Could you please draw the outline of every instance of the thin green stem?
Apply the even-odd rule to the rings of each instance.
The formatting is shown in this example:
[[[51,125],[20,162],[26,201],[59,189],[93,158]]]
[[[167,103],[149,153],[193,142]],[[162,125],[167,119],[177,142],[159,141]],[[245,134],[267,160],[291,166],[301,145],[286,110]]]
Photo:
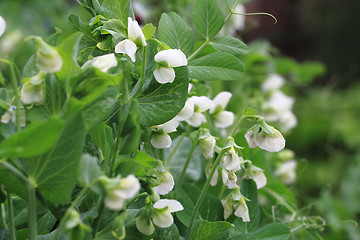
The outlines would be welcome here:
[[[16,168],[7,162],[4,159],[0,161],[0,165],[1,165],[7,169],[8,170],[12,172],[12,173],[26,184],[29,184],[29,181],[27,177],[21,172]]]
[[[193,212],[189,226],[186,238],[187,240],[191,236],[191,232],[193,227],[194,222],[196,218],[197,213],[205,196],[207,193],[208,188],[209,188],[212,177],[219,164],[222,157],[226,150],[222,149],[219,155],[218,155],[212,168],[205,184],[200,195],[194,208]]]
[[[148,46],[145,46],[142,50],[142,61],[140,77],[139,81],[136,84],[134,88],[130,94],[130,97],[137,97],[141,92],[142,88],[144,84],[145,78],[145,73],[148,54]]]
[[[36,206],[36,202],[35,189],[31,184],[27,184],[28,202],[28,236],[29,240],[36,240],[37,230],[37,221]]]
[[[9,66],[10,70],[10,74],[11,80],[15,95],[15,104],[16,110],[15,108],[16,121],[16,125],[18,133],[21,129],[20,122],[20,97],[18,89],[18,85],[14,68],[14,63],[12,62],[10,62]]]
[[[95,236],[98,231],[98,230],[101,220],[104,210],[105,206],[104,204],[104,200],[102,197],[100,200],[100,204],[98,208],[98,215],[94,220],[94,221],[92,225],[92,230],[93,228],[92,232],[94,238]]]
[[[190,61],[197,56],[197,54],[201,52],[209,43],[209,41],[207,38],[206,40],[193,54],[186,59],[189,61]]]
[[[7,195],[8,209],[9,220],[10,228],[10,239],[12,240],[16,240],[16,232],[14,220],[14,209],[12,200],[11,195],[9,191],[7,191]]]
[[[197,135],[189,154],[184,166],[181,173],[177,184],[177,188],[180,188],[182,185],[184,178],[185,174],[191,159],[195,149],[199,141],[200,131],[198,131]]]
[[[178,142],[177,143],[177,144],[171,153],[165,161],[164,163],[165,167],[168,165],[175,154],[180,146],[185,136],[185,132],[183,133],[182,134]]]

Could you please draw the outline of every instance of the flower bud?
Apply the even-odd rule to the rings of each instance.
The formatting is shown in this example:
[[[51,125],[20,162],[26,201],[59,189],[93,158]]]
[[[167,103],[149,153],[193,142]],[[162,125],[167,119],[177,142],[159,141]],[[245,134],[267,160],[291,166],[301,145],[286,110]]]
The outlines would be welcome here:
[[[63,62],[61,57],[59,53],[55,50],[55,48],[49,45],[40,38],[38,37],[36,40],[37,49],[36,54],[36,64],[37,66],[42,72],[47,73],[54,73],[60,71],[62,67]]]

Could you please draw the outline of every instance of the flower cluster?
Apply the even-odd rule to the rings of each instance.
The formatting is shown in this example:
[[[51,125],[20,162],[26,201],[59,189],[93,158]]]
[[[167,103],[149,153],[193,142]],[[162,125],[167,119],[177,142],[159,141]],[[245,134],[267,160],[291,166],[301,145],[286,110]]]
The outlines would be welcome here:
[[[280,89],[284,85],[285,81],[283,77],[277,74],[271,74],[265,81],[262,86],[262,90],[265,95],[269,96],[263,105],[264,115],[264,119],[268,121],[273,122],[277,121],[281,124],[281,128],[285,131],[287,131],[293,128],[297,125],[297,119],[292,110],[295,99],[284,94]]]

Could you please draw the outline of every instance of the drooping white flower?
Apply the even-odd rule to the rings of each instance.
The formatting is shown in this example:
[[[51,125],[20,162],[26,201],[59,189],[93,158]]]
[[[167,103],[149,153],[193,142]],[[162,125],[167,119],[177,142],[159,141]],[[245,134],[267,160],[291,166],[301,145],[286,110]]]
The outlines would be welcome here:
[[[201,124],[206,122],[206,117],[202,114],[207,110],[208,110],[213,106],[213,102],[208,97],[204,96],[193,96],[189,98],[188,101],[192,103],[194,107],[194,111],[191,117],[186,120],[185,121],[190,125],[194,127],[199,127]]]
[[[281,164],[279,168],[275,171],[274,175],[280,178],[282,182],[289,185],[290,184],[294,183],[294,182],[296,179],[296,168],[297,164],[296,160],[292,159]]]
[[[136,61],[135,55],[137,50],[138,45],[143,47],[147,45],[145,37],[137,21],[133,20],[129,17],[128,20],[128,39],[126,39],[118,43],[115,47],[115,53],[120,53],[125,54],[129,56],[132,62]]]
[[[105,206],[113,210],[121,210],[124,206],[125,200],[133,198],[138,192],[140,189],[140,183],[138,179],[133,175],[130,175],[125,178],[119,179],[120,178],[111,179],[107,179],[104,177],[103,179],[105,183],[105,187],[107,190],[107,195],[106,195],[104,200]]]
[[[24,82],[21,88],[20,94],[20,98],[24,105],[25,104],[43,104],[45,100],[45,85],[44,81],[46,76],[45,73],[41,72],[40,73],[30,78],[24,79]]]
[[[218,177],[219,173],[217,168],[214,173],[210,182],[211,187],[212,186],[216,186],[217,185]],[[210,174],[211,170],[213,166],[213,162],[208,162],[205,168],[205,172],[206,178],[208,178]]]
[[[285,112],[291,111],[292,108],[294,103],[295,99],[286,95],[282,92],[278,90],[274,92],[273,92],[268,100],[264,103],[263,107],[265,112],[264,111],[264,116],[265,120],[270,121],[278,121]]]
[[[143,234],[148,235],[152,235],[155,230],[155,228],[151,220],[149,219],[144,218],[139,215],[140,216],[136,217],[136,226],[139,231]]]
[[[157,53],[154,58],[155,62],[157,62],[159,66],[158,67],[154,72],[154,76],[155,78],[160,84],[171,83],[174,81],[175,77],[175,72],[173,68],[174,67],[178,67],[187,65],[187,60],[185,54],[179,49],[166,49],[168,50],[163,50]]]
[[[62,67],[63,63],[62,59],[60,55],[55,48],[51,46],[45,42],[39,37],[36,37],[35,40],[37,46],[36,57],[36,65],[42,72],[47,73],[54,73],[60,71]]]
[[[249,129],[245,136],[250,148],[260,147],[262,149],[266,150],[270,152],[277,152],[281,150],[285,147],[285,140],[279,131],[272,127],[271,128],[273,132],[272,134],[266,133],[264,130],[259,132],[255,137],[254,132],[254,128]]]
[[[171,213],[183,210],[184,209],[180,202],[176,200],[168,199],[161,199],[158,201],[153,205],[154,209],[154,214],[152,219],[154,224],[159,227],[163,228],[167,228],[171,226],[173,223],[173,218],[171,214]]]
[[[0,122],[6,124],[8,124],[10,121],[15,124],[16,122],[16,111],[15,113],[16,107],[14,106],[10,106],[6,112],[1,116],[1,118]],[[25,116],[25,112],[23,111],[24,110],[20,111],[20,125],[21,127],[25,127],[26,120]]]
[[[88,61],[83,64],[82,69],[86,69],[86,68],[91,66],[97,68],[103,72],[105,72],[105,73],[111,68],[117,66],[118,62],[117,61],[114,53],[109,53],[111,54],[107,54],[100,56],[98,56]]]
[[[193,115],[194,111],[194,105],[191,99],[189,101],[190,97],[185,103],[184,107],[182,109],[177,115],[175,118],[179,121],[183,121],[188,119]]]
[[[232,95],[230,92],[225,91],[221,92],[215,97],[213,101],[214,105],[210,108],[209,113],[214,115],[215,121],[215,126],[220,128],[224,128],[228,127],[232,125],[234,121],[234,115],[232,112],[223,110],[226,108],[226,107]]]
[[[281,124],[281,129],[285,131],[287,131],[293,128],[297,125],[297,119],[295,115],[292,111],[288,111],[282,114],[281,115],[279,121]]]
[[[0,37],[3,35],[6,29],[6,22],[2,16],[0,16]]]
[[[179,122],[175,118],[165,123],[160,125],[152,126],[151,128],[153,132],[150,142],[152,146],[159,149],[168,148],[172,145],[172,140],[168,133],[175,132],[179,124]]]
[[[224,208],[224,219],[226,219],[234,212],[235,217],[239,217],[242,218],[243,222],[250,222],[250,220],[248,208],[245,201],[245,198],[241,195],[239,187],[237,185],[237,187],[233,189],[231,193],[223,200],[221,200],[222,204]]]
[[[203,128],[199,130],[200,132],[199,141],[199,145],[202,152],[205,157],[205,158],[209,159],[213,157],[214,153],[214,149],[216,145],[216,138],[209,133],[211,132],[207,129]]]
[[[235,171],[231,170],[229,171],[224,168],[223,170],[222,168],[222,176],[223,184],[229,188],[230,189],[236,188],[237,186],[237,174],[236,176]]]
[[[262,171],[255,171],[253,174],[253,179],[255,182],[257,186],[257,189],[259,189],[263,187],[267,184],[267,179],[265,175]]]
[[[269,76],[262,85],[261,87],[263,92],[271,92],[277,90],[281,88],[285,82],[284,78],[280,75],[276,74],[270,74]]]
[[[238,156],[238,154],[233,146],[231,146],[225,153],[222,158],[221,160],[226,169],[230,171],[238,171],[240,168],[240,164],[243,160],[244,162],[243,158]]]
[[[156,171],[157,179],[158,177],[161,181],[160,185],[153,187],[153,190],[160,195],[165,195],[167,194],[173,189],[174,185],[174,180],[172,176],[169,172],[165,171],[165,172]]]

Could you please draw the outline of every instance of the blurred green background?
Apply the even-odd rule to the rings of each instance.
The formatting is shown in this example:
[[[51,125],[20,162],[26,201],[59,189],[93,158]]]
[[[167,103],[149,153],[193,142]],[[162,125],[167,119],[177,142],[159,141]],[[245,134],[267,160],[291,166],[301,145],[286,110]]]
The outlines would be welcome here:
[[[335,0],[254,0],[245,4],[248,12],[270,12],[279,20],[276,25],[271,18],[264,16],[246,16],[246,29],[239,34],[247,44],[256,39],[266,39],[276,48],[275,55],[290,57],[299,62],[306,61],[318,61],[325,64],[327,72],[310,83],[296,84],[291,89],[291,94],[297,98],[293,110],[298,119],[298,126],[287,135],[287,147],[295,152],[298,161],[297,180],[292,188],[297,196],[301,207],[313,215],[319,215],[325,218],[326,224],[324,231],[320,234],[323,239],[360,239],[360,233],[354,221],[360,221],[360,133],[359,128],[360,108],[360,37],[358,14],[360,7],[360,1],[356,0],[339,1]],[[0,0],[0,15],[7,20],[7,30],[0,40],[0,56],[4,57],[12,51],[25,36],[34,35],[47,36],[55,31],[54,25],[65,30],[67,22],[67,16],[71,11],[89,17],[73,0]],[[176,10],[176,1],[146,1],[154,10],[151,19],[158,19],[161,11]],[[313,237],[299,234],[297,239],[313,239]],[[191,5],[191,1],[185,0],[180,3]]]

